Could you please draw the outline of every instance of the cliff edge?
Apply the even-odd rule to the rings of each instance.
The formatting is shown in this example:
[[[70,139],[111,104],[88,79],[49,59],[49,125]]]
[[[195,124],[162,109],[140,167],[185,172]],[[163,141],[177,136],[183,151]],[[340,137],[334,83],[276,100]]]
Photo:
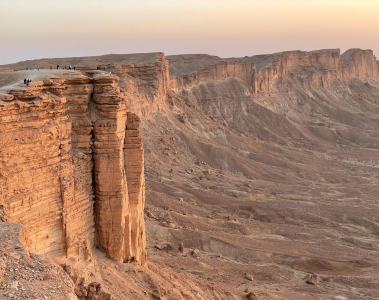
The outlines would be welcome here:
[[[91,256],[91,247],[97,245],[104,249],[111,258],[123,262],[133,260],[146,264],[144,220],[143,221],[144,194],[143,147],[138,129],[139,118],[130,112],[117,84],[118,77],[99,71],[92,71],[82,74],[72,71],[57,71],[53,73],[47,70],[39,72],[28,86],[22,83],[4,87],[0,90],[0,183],[1,187],[0,202],[3,212],[3,221],[23,224],[25,233],[29,238],[28,246],[33,253],[55,256],[79,256],[89,260]]]

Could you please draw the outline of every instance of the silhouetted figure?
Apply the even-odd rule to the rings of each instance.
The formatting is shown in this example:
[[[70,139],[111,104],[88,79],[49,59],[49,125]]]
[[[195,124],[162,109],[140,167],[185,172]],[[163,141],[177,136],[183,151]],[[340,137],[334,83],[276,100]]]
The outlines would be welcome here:
[[[59,65],[57,65],[57,71],[59,69]]]
[[[73,68],[75,72],[76,68],[76,67],[74,66]]]

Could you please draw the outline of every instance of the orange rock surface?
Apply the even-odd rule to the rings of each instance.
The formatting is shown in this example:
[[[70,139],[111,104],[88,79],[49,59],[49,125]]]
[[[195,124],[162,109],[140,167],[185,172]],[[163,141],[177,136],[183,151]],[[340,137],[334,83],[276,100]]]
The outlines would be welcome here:
[[[83,75],[76,72],[59,72],[55,74],[43,74],[39,80],[32,81],[28,86],[21,84],[4,87],[0,92],[0,203],[4,221],[23,224],[25,232],[29,239],[31,253],[72,256],[77,255],[86,258],[91,257],[91,246],[98,245],[112,258],[118,261],[136,260],[142,264],[146,261],[143,211],[145,198],[144,189],[143,156],[142,141],[138,130],[139,120],[135,115],[131,114],[117,84],[119,77],[96,71],[90,71]]]

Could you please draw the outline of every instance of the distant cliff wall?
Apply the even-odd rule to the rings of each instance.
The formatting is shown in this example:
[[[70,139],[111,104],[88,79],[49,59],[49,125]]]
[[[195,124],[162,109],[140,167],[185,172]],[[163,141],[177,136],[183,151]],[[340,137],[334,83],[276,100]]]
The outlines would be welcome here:
[[[179,76],[175,76],[171,78],[172,83],[172,87],[175,91],[179,91],[183,89],[188,89],[195,85],[213,80],[224,80],[228,78],[239,78],[251,85],[254,84],[253,80],[256,69],[255,65],[252,63],[244,63],[240,61],[230,62],[225,61],[221,61],[213,65],[209,66],[206,68],[193,73]]]
[[[143,212],[145,198],[144,187],[143,154],[142,141],[138,132],[139,118],[130,112],[117,84],[118,77],[93,70],[83,75],[73,72],[64,75],[33,82],[28,86],[15,85],[1,92],[0,101],[0,202],[3,212],[3,220],[7,222],[22,223],[30,241],[31,252],[53,255],[81,256],[87,258],[91,256],[91,246],[96,244],[103,248],[110,257],[118,261],[136,260],[143,264],[146,260]]]
[[[228,78],[238,78],[244,80],[251,89],[253,94],[265,94],[270,93],[275,85],[280,85],[285,77],[291,77],[296,78],[305,88],[331,87],[336,80],[345,81],[354,79],[363,80],[370,79],[379,80],[378,65],[376,58],[371,50],[350,49],[341,56],[338,49],[333,50],[322,50],[309,52],[297,51],[291,51],[273,54],[242,58],[240,59],[226,59],[226,61],[220,61],[215,64],[194,73],[171,77],[172,87],[176,92],[213,80],[224,80]]]
[[[343,81],[347,81],[353,79],[357,79],[361,80],[372,79],[376,80],[379,79],[378,63],[374,55],[372,50],[350,49],[341,55],[340,77]]]

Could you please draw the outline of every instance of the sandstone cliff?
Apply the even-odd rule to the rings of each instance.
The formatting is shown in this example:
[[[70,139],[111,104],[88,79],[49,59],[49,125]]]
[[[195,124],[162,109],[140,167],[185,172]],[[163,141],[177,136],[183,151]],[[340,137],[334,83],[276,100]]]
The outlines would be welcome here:
[[[74,72],[41,73],[39,80],[35,80],[28,86],[16,84],[3,88],[0,94],[0,187],[0,206],[3,207],[4,221],[23,224],[26,233],[30,240],[30,250],[35,253],[54,255],[78,255],[88,259],[91,255],[91,246],[98,245],[105,250],[110,257],[118,261],[136,260],[144,265],[146,259],[143,215],[144,199],[143,151],[138,129],[139,120],[129,110],[117,84],[118,77],[97,71],[89,72],[84,75]]]
[[[120,77],[119,85],[124,98],[127,100],[128,105],[132,108],[134,113],[145,118],[151,118],[157,111],[162,111],[165,103],[167,91],[171,88],[168,63],[168,61],[163,53],[159,53],[147,62],[137,63],[120,63],[112,64],[107,67],[113,73]]]
[[[370,79],[378,80],[379,78],[378,67],[377,62],[372,50],[350,49],[341,55],[340,77],[343,81],[347,81],[353,79],[363,80]]]
[[[267,94],[274,90],[273,88],[275,84],[281,86],[283,77],[290,76],[296,76],[301,85],[307,88],[330,87],[337,81],[347,81],[353,79],[363,80],[379,78],[377,61],[371,50],[351,49],[340,56],[340,52],[337,48],[330,50],[321,50],[308,52],[300,51],[290,51],[266,55],[260,55],[251,57],[222,59],[205,68],[189,74],[181,74],[171,77],[172,85],[173,89],[177,92],[213,80],[224,80],[228,78],[238,78],[243,80],[250,88],[253,94]],[[173,63],[180,64],[173,59]],[[171,68],[175,69],[175,65]]]
[[[143,117],[150,118],[158,111],[162,111],[165,101],[166,93],[171,87],[169,75],[169,63],[165,56],[161,51],[154,53],[116,54],[88,57],[54,58],[20,62],[19,63],[2,66],[3,69],[24,70],[27,68],[36,68],[37,64],[41,69],[48,69],[52,66],[60,65],[61,68],[70,66],[75,66],[76,70],[85,71],[96,70],[99,66],[106,71],[116,75],[120,78],[118,83],[121,89],[121,94],[126,100],[131,110],[138,115]]]

